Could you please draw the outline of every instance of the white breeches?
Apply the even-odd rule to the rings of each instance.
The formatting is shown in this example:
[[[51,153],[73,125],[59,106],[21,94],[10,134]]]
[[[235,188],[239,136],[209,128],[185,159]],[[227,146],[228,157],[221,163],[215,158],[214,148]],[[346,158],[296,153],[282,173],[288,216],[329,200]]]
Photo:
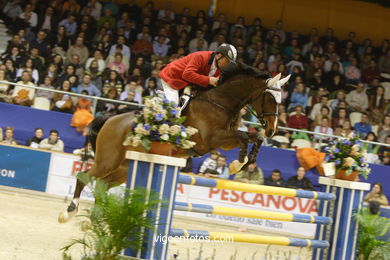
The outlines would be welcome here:
[[[169,101],[172,101],[175,102],[178,106],[179,102],[179,94],[178,90],[175,89],[168,85],[165,81],[161,79],[162,84],[165,96]]]

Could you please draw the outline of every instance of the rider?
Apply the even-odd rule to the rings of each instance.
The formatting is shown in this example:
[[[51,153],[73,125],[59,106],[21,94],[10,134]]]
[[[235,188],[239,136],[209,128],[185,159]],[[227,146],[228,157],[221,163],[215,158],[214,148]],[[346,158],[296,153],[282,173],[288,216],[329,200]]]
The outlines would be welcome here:
[[[204,87],[212,86],[216,88],[221,70],[231,63],[235,63],[237,56],[237,52],[234,46],[229,44],[223,43],[225,44],[220,45],[215,52],[211,51],[201,51],[195,52],[172,62],[166,66],[161,70],[160,75],[164,92],[167,99],[174,102],[179,106],[179,90],[191,84],[198,85]],[[183,97],[183,104],[182,109],[185,107],[189,99],[188,92]]]

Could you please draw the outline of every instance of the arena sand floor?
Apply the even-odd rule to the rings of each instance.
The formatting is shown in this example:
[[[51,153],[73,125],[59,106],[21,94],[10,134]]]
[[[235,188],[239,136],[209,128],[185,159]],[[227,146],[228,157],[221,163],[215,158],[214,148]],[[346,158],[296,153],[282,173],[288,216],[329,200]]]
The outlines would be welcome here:
[[[0,186],[0,260],[61,260],[62,256],[60,249],[69,242],[72,238],[81,237],[81,232],[76,219],[66,224],[58,224],[57,219],[58,213],[64,209],[68,203],[63,198],[48,196],[43,193],[27,191]],[[200,247],[202,251],[202,259],[226,260],[231,259],[242,260],[263,259],[268,245],[262,245],[243,243],[184,243],[170,244],[169,257],[178,252],[180,260],[191,260],[198,259]],[[174,218],[173,228],[187,228],[226,232],[239,232],[238,227],[195,221],[182,216]],[[266,260],[277,259],[301,260],[310,259],[311,250],[291,247],[272,246],[269,251],[273,257]],[[75,260],[82,259],[81,248],[75,248],[72,253]],[[81,210],[90,205],[81,202]],[[285,258],[282,256],[291,254],[291,258]],[[235,253],[237,258],[231,258]]]

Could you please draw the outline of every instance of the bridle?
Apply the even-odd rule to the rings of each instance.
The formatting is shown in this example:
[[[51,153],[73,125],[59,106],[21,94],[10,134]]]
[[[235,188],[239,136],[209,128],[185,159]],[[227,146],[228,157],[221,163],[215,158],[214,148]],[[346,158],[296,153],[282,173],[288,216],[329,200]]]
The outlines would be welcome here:
[[[266,116],[278,116],[278,105],[276,108],[276,112],[263,112],[263,107],[262,108],[262,113],[259,115],[257,115],[253,108],[247,107],[246,109],[250,114],[258,119],[263,128],[267,128],[267,123],[265,119],[263,118]],[[262,92],[261,92],[257,95],[255,97],[251,98],[252,100],[256,100],[260,98],[262,98],[262,107],[264,104],[265,95],[268,91],[269,92],[275,100],[275,103],[277,103],[275,98],[271,91],[274,91],[281,92],[281,89],[270,86],[271,87],[267,86],[268,80],[272,79],[270,78],[265,81],[265,87]],[[197,98],[197,100],[201,100],[206,101],[230,113],[231,114],[235,114],[235,112],[231,109],[227,107],[212,100],[203,98]],[[241,100],[227,92],[224,92],[223,95],[227,96],[231,99],[238,103],[238,107],[244,107],[244,105],[248,104],[250,99],[248,99]],[[216,88],[216,91],[221,91],[220,89]]]

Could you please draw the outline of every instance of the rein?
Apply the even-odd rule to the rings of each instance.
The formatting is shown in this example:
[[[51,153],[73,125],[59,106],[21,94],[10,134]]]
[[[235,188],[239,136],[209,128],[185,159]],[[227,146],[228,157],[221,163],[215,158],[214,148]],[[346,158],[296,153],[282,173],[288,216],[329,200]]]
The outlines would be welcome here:
[[[266,127],[266,122],[264,119],[265,116],[278,116],[278,112],[274,113],[270,112],[262,112],[262,114],[261,115],[257,115],[253,108],[249,107],[246,107],[247,111],[253,116],[257,118],[263,127]],[[237,113],[233,110],[225,106],[207,98],[197,98],[197,100],[208,102],[221,109],[224,110],[233,115]],[[267,84],[268,79],[265,83],[265,87],[263,91],[256,96],[255,96],[254,100],[258,99],[261,95],[263,100],[262,104],[263,103],[264,105],[264,100],[265,94],[267,91],[265,90],[271,90],[280,92],[282,90],[281,89],[273,87],[268,87]],[[225,92],[222,94],[228,97],[238,103],[238,107],[242,107],[249,102],[246,99],[242,100],[234,96],[227,92]],[[216,88],[216,91],[222,91],[218,88]]]

